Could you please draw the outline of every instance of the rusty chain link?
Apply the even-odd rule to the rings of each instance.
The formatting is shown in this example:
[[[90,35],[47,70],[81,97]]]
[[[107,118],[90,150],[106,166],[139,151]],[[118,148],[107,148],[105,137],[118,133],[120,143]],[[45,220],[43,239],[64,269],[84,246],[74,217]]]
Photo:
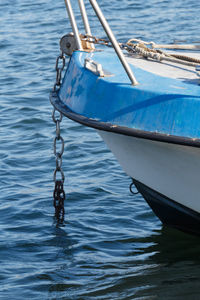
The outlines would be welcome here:
[[[112,45],[110,41],[106,39],[100,38],[98,38],[94,36],[86,34],[85,35],[81,34],[81,36],[80,34],[81,40],[91,43],[97,44],[104,45],[111,47],[112,47]]]
[[[55,216],[57,222],[62,224],[64,220],[64,216],[65,212],[64,207],[65,194],[63,186],[63,181],[59,180],[58,179],[55,183],[55,187],[53,195],[54,197]]]
[[[87,43],[92,43],[102,45],[109,47],[113,47],[110,41],[110,40],[105,39],[101,38],[97,38],[97,37],[86,34],[84,35],[81,34],[80,36],[82,41],[89,42]],[[129,43],[118,43],[121,50],[125,50],[130,53],[135,53],[136,51],[135,47],[136,49],[137,44],[134,45]]]

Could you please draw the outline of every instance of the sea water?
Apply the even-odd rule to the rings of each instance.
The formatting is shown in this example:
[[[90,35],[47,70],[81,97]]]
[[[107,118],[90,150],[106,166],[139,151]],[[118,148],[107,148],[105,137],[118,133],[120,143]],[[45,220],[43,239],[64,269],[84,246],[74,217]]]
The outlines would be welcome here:
[[[0,299],[72,299],[76,300],[135,299],[200,299],[200,239],[163,226],[140,195],[133,196],[129,191],[130,179],[122,170],[118,163],[94,130],[84,127],[65,118],[61,124],[61,133],[65,141],[65,151],[63,155],[63,168],[65,175],[65,221],[59,225],[54,216],[53,199],[55,159],[53,153],[53,140],[55,136],[55,125],[51,118],[52,107],[49,101],[49,93],[55,82],[55,61],[59,51],[59,39],[71,30],[63,1],[27,0],[0,0],[0,7],[0,158],[0,279]],[[118,40],[124,42],[132,37],[160,43],[168,43],[178,40],[189,42],[199,40],[199,20],[200,2],[195,0],[149,0],[145,1],[131,0],[100,0],[98,1]],[[106,38],[87,0],[86,2],[93,35]],[[71,1],[75,11],[75,15],[80,18],[76,1]],[[78,27],[82,30],[80,19],[78,17]]]

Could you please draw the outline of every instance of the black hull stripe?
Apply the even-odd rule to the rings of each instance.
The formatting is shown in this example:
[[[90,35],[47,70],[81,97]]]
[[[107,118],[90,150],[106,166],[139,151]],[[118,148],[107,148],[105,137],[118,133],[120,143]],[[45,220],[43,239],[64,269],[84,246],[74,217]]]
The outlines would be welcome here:
[[[124,135],[129,136],[156,141],[167,143],[176,144],[186,146],[196,147],[199,148],[200,146],[200,139],[184,137],[164,134],[153,132],[146,131],[120,126],[113,124],[105,122],[101,122],[94,119],[88,118],[82,115],[73,112],[65,105],[62,102],[59,98],[56,92],[50,92],[50,100],[53,106],[65,116],[72,120],[88,127],[104,131],[116,133]]]
[[[197,212],[183,205],[172,200],[138,181],[133,178],[133,182],[138,190],[155,213],[161,221],[164,224],[171,227],[190,233],[197,235],[200,235],[200,213]]]

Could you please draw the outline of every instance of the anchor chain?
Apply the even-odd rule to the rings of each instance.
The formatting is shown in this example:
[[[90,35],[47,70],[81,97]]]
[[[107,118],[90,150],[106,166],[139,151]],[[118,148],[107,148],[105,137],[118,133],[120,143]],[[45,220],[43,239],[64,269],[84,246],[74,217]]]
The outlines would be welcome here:
[[[58,57],[57,56],[56,63],[56,67],[55,65],[56,73],[56,83],[54,84],[53,91],[56,91],[57,87],[60,87],[62,78],[62,72],[65,66],[65,57],[63,52],[62,51]]]
[[[53,194],[53,204],[55,208],[55,216],[57,220],[58,223],[63,223],[64,219],[65,210],[64,209],[64,202],[65,198],[64,183],[65,178],[64,173],[62,169],[62,156],[64,152],[64,140],[62,136],[60,134],[60,124],[62,120],[62,113],[58,111],[54,108],[53,110],[52,117],[53,121],[56,125],[56,136],[54,139],[54,153],[56,160],[56,167],[54,171],[53,179],[54,179],[55,186]],[[61,53],[58,57],[57,56],[55,70],[56,68],[56,81],[54,85],[53,90],[54,92],[60,87],[62,78],[62,72],[65,66],[65,57],[62,51]],[[58,116],[55,115],[57,114]]]
[[[62,223],[64,220],[64,212],[65,214],[64,205],[65,195],[64,186],[63,188],[65,178],[64,173],[62,169],[62,157],[64,150],[64,140],[60,134],[60,124],[62,120],[62,116],[61,112],[59,118],[56,118],[55,113],[56,115],[56,110],[54,107],[53,111],[52,118],[54,122],[56,125],[56,136],[54,139],[54,153],[56,160],[56,166],[53,177],[54,179],[55,186],[53,194],[54,202],[53,202],[55,209],[55,216],[57,220],[58,221]],[[60,143],[60,146],[58,146],[58,143]],[[58,147],[60,147],[59,151]]]

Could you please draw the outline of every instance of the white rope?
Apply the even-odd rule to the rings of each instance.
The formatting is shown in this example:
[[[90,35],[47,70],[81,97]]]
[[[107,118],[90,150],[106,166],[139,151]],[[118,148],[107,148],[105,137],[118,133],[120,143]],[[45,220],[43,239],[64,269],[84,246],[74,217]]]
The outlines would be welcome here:
[[[159,53],[155,48],[159,48],[160,45],[156,44],[153,42],[147,42],[137,39],[129,39],[127,43],[129,46],[133,47],[134,51],[138,54],[144,57],[144,58],[151,59],[161,62],[163,61],[167,61],[180,64],[194,67],[199,66],[200,63],[196,62],[192,62],[192,60],[192,58],[188,57],[185,57],[186,60],[179,58],[174,57],[171,55],[160,50],[159,49]],[[152,49],[145,47],[148,45],[149,45],[153,48]],[[164,46],[169,46],[171,45],[161,45],[162,47],[160,48],[164,48]],[[181,45],[172,45],[175,46],[180,46],[181,48]],[[188,45],[189,46],[196,46],[194,45]],[[186,45],[182,45],[185,47]],[[191,59],[191,61],[189,61],[190,59]],[[200,50],[200,45],[199,48]]]
[[[190,44],[186,45],[187,44],[183,45],[171,44],[172,45],[165,44],[167,45],[163,44],[157,44],[153,43],[152,46],[153,49],[158,48],[162,49],[163,48],[167,49],[180,50],[200,50],[200,45],[190,45],[192,44],[188,45]]]
[[[137,43],[146,45],[150,45],[152,48],[153,49],[159,48],[161,49],[165,49],[182,50],[200,50],[200,45],[186,44],[156,44],[156,43],[152,41],[148,42],[138,39],[132,38],[133,39],[129,39],[127,43]]]
[[[189,66],[191,66],[195,67],[199,65],[199,63],[196,63],[183,60],[179,59],[173,57],[168,54],[161,52],[163,53],[158,53],[144,50],[143,48],[138,45],[139,46],[135,46],[134,48],[137,54],[138,54],[144,57],[149,59],[149,58],[160,62],[165,61],[167,61],[181,64]]]

